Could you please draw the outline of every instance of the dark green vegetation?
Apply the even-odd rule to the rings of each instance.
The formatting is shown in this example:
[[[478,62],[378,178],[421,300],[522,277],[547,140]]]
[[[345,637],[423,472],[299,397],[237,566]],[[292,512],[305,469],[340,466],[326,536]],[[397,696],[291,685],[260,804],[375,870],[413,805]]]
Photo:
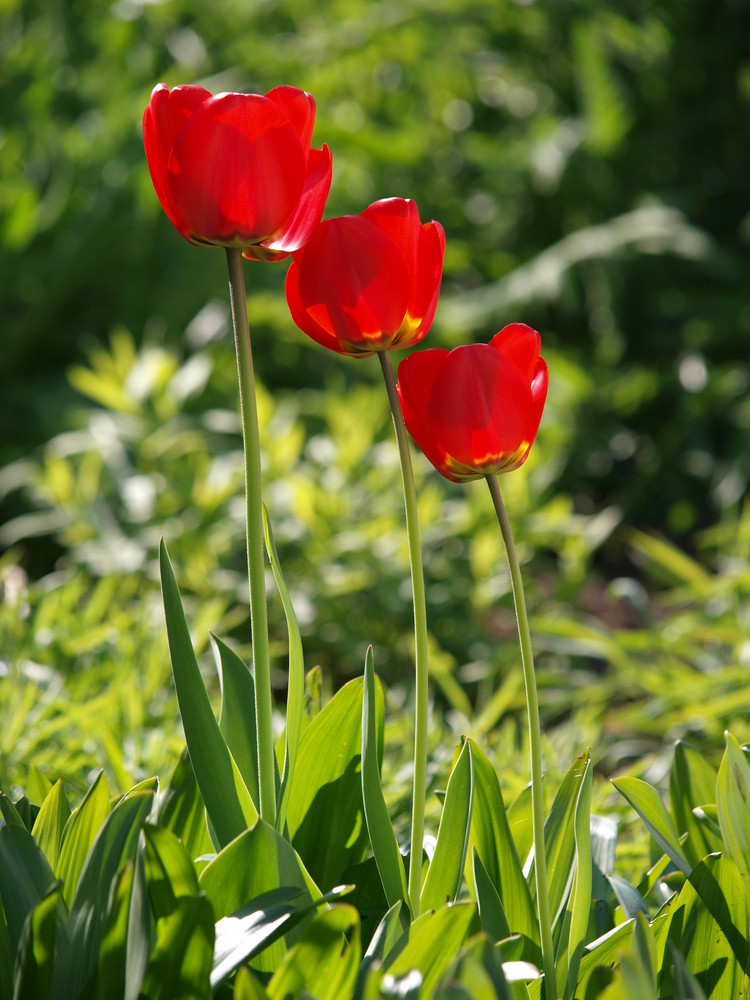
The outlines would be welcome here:
[[[255,901],[242,915],[257,927],[255,969],[281,968],[266,995],[294,994],[303,967],[310,991],[341,998],[366,979],[361,958],[384,907],[371,859],[355,877],[348,868],[368,856],[356,775],[358,735],[350,733],[336,834],[348,851],[322,858],[304,826],[309,802],[297,801],[293,842],[315,882],[312,890],[277,834],[256,823],[242,844],[261,867],[285,852],[285,889],[252,884],[240,903],[224,875],[232,857],[201,870],[189,860],[212,850],[188,767],[171,678],[158,579],[158,538],[166,537],[212,704],[221,704],[209,629],[248,654],[241,445],[223,256],[181,242],[155,200],[140,145],[140,117],[155,81],[263,91],[285,81],[313,91],[319,104],[315,141],[332,145],[335,177],[326,215],[355,212],[387,194],[411,197],[448,232],[444,290],[430,342],[446,346],[485,338],[516,318],[540,329],[552,378],[548,407],[529,464],[501,483],[522,553],[537,656],[555,862],[550,868],[560,908],[555,934],[585,996],[739,996],[747,967],[747,757],[723,731],[748,741],[750,514],[744,496],[750,471],[748,248],[750,76],[747,5],[739,0],[660,0],[652,3],[374,2],[56,3],[1,3],[0,265],[0,784],[5,825],[0,828],[0,997],[15,989],[43,997],[52,971],[103,996],[127,964],[135,996],[197,995],[210,971],[215,919]],[[261,403],[266,493],[280,558],[302,628],[308,680],[305,727],[352,698],[370,642],[385,695],[383,789],[400,843],[408,830],[412,629],[397,459],[377,365],[327,355],[292,327],[283,299],[284,265],[245,267]],[[529,854],[522,684],[504,559],[486,488],[451,486],[415,457],[425,557],[434,700],[427,826],[436,834],[455,745],[471,737],[474,789],[500,796],[480,753],[495,765],[520,859]],[[449,871],[462,902],[396,957],[397,914],[380,944],[393,995],[410,996],[399,976],[418,966],[453,995],[502,982],[499,960],[539,959],[533,940],[491,949],[485,943],[527,923],[529,907],[509,904],[497,858],[515,856],[476,803],[464,874]],[[271,602],[272,652],[279,705],[286,687],[287,635],[277,598]],[[359,894],[311,919],[316,892],[352,880]],[[565,894],[594,851],[591,914]],[[586,840],[588,810],[618,821],[616,878],[605,883],[615,839],[605,823]],[[592,960],[576,952],[616,921],[627,929]],[[262,933],[307,919],[297,952]],[[260,998],[256,981],[242,974],[223,994]],[[665,789],[670,773],[669,815],[639,778]],[[156,774],[168,790],[159,813],[149,813]],[[89,793],[60,845],[68,814]],[[111,811],[110,798],[144,781]],[[449,961],[432,966],[435,939]],[[70,969],[71,941],[83,962]]]

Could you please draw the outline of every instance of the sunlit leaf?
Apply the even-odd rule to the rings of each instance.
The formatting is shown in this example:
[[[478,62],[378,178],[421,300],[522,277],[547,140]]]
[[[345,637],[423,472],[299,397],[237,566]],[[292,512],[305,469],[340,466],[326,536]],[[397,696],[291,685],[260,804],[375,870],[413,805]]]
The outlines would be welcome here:
[[[479,746],[472,743],[472,759],[474,770],[474,790],[470,840],[470,844],[477,852],[483,868],[493,885],[505,911],[511,930],[535,942],[539,940],[539,928],[533,904],[511,832],[497,775],[492,765]],[[467,865],[467,880],[472,886],[471,874]],[[482,913],[481,901],[477,900]]]
[[[356,679],[346,684],[304,730],[300,743],[297,763],[287,809],[287,822],[292,843],[318,886],[325,891],[340,882],[343,872],[352,864],[364,858],[368,841],[364,813],[360,772],[361,749],[362,679]],[[381,695],[377,709],[378,757],[382,753],[383,711]]]
[[[287,624],[289,651],[288,665],[286,722],[284,738],[285,749],[277,824],[280,830],[284,829],[288,796],[293,777],[301,731],[305,692],[305,682],[303,648],[299,626],[291,597],[282,572],[267,510],[264,504],[263,513],[265,543],[272,571],[281,598]]]
[[[70,815],[70,807],[61,780],[58,780],[48,793],[41,806],[32,830],[32,834],[54,870],[58,864],[63,832]]]
[[[220,845],[224,845],[257,820],[257,811],[237,766],[233,759],[213,713],[194,652],[177,585],[163,539],[160,546],[160,561],[163,597],[172,666],[178,700],[191,762],[204,803]]]
[[[421,975],[423,995],[428,996],[451,964],[463,943],[478,927],[478,915],[474,904],[460,902],[450,904],[424,914],[411,927],[407,941],[402,949],[393,952],[390,960],[386,960],[384,966],[389,976],[397,978],[405,977],[415,970]]]
[[[421,891],[420,907],[423,912],[432,909],[436,910],[448,903],[456,900],[460,889],[471,829],[474,780],[472,757],[472,744],[467,740],[463,746],[449,778],[435,847]]]
[[[650,785],[641,779],[633,777],[613,778],[614,785],[641,817],[657,844],[670,858],[677,867],[686,875],[690,874],[691,866],[680,845],[676,830],[664,804],[657,791]]]
[[[370,842],[389,908],[393,906],[400,900],[408,902],[408,892],[404,867],[383,794],[380,777],[376,707],[377,700],[373,662],[372,647],[368,647],[365,659],[362,714],[362,758],[361,771],[363,804]]]

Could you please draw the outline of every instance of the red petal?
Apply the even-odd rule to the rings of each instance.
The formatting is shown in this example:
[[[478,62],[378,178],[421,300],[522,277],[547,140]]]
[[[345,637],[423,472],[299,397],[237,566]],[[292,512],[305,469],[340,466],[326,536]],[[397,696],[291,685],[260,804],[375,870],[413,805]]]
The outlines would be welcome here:
[[[422,225],[416,204],[410,199],[390,198],[376,202],[361,214],[376,224],[381,231],[387,232],[399,247],[408,266],[410,290],[406,316],[400,336],[393,346],[404,347],[411,346],[420,341],[428,332],[435,314],[440,288],[445,242],[443,229],[438,223],[432,222]]]
[[[339,342],[341,350],[370,351],[386,348],[399,330],[405,314],[408,295],[408,278],[402,255],[390,238],[361,216],[347,216],[325,221],[317,227],[308,243],[295,254],[294,260],[299,270],[298,289],[299,297],[313,328],[324,328]],[[305,323],[297,322],[303,331],[308,332]]]
[[[311,150],[308,162],[308,171],[302,196],[291,220],[286,223],[280,237],[265,245],[271,250],[279,251],[276,260],[301,248],[309,239],[312,232],[321,219],[330,187],[332,174],[332,157],[329,149],[325,144],[322,150]]]
[[[498,469],[515,460],[524,443],[532,402],[529,386],[515,364],[489,345],[476,344],[452,350],[432,387],[427,412],[441,446],[454,462],[466,469],[482,473]]]
[[[305,181],[306,159],[296,131],[283,110],[275,103],[257,95],[223,94],[207,100],[187,122],[177,136],[168,165],[168,182],[174,200],[195,236],[205,242],[223,245],[253,244],[274,238],[283,224],[292,214],[300,199]]]
[[[523,323],[514,323],[506,326],[490,341],[490,345],[514,362],[530,384],[540,354],[541,346],[541,339],[539,333]]]
[[[280,86],[267,93],[266,98],[283,108],[293,126],[296,130],[303,148],[306,152],[310,149],[315,117],[316,106],[314,98],[308,93],[292,86]]]
[[[167,167],[173,144],[182,127],[192,115],[212,94],[200,86],[178,86],[171,91],[163,84],[158,84],[153,90],[149,104],[143,115],[143,136],[146,158],[155,191],[164,211],[181,234],[189,239],[189,228],[172,197],[167,180]]]
[[[318,323],[307,313],[307,308],[300,295],[299,286],[299,267],[294,259],[287,272],[285,287],[287,302],[293,322],[309,337],[321,345],[339,353],[350,353],[337,340],[331,331]]]
[[[434,426],[428,414],[428,406],[435,382],[448,356],[448,351],[441,349],[432,349],[413,353],[399,364],[397,390],[406,427],[414,441],[427,458],[441,473],[449,478],[453,478],[442,443],[437,439]]]

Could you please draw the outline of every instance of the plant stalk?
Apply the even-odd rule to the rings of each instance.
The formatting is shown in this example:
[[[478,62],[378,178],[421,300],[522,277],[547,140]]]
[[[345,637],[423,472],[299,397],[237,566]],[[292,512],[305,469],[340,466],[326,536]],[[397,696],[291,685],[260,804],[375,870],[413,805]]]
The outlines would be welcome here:
[[[416,496],[408,437],[396,389],[396,383],[390,353],[386,350],[378,353],[388,396],[399,451],[405,507],[407,540],[409,553],[413,598],[415,633],[415,728],[413,794],[411,832],[411,860],[409,869],[408,890],[412,921],[417,920],[420,911],[422,856],[426,786],[428,716],[428,642],[425,589]]]
[[[521,652],[527,706],[531,767],[532,820],[537,900],[543,962],[545,1000],[557,1000],[555,965],[547,879],[544,833],[544,806],[540,717],[531,639],[519,560],[517,551],[496,475],[487,475],[487,481],[503,537],[510,574]]]
[[[259,811],[262,818],[273,827],[276,816],[276,792],[267,607],[266,601],[260,443],[253,362],[247,314],[247,306],[241,249],[226,248],[231,307],[238,368],[240,407],[245,463],[246,527],[249,580],[252,649],[255,680],[255,697],[259,782]]]

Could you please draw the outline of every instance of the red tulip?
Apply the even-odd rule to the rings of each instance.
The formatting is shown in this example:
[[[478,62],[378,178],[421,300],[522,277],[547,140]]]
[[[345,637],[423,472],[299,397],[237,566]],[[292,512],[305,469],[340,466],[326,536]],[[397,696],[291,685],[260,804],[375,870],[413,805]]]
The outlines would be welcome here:
[[[181,235],[195,245],[241,248],[246,258],[277,261],[303,246],[321,217],[331,181],[331,153],[326,145],[320,150],[310,148],[316,105],[310,94],[289,86],[276,88],[265,95],[224,93],[213,96],[200,86],[178,86],[171,91],[163,84],[156,85],[143,118],[144,147],[153,184],[162,207]]]
[[[346,216],[321,222],[307,244],[293,255],[286,282],[286,295],[293,320],[301,330],[318,343],[340,353],[363,357],[386,349],[411,347],[425,336],[433,320],[439,293],[445,244],[443,227],[435,221],[421,224],[416,204],[410,200],[394,198],[375,202],[359,216]]]
[[[413,353],[398,366],[398,393],[406,426],[417,445],[442,475],[457,483],[519,468],[527,458],[538,431],[548,387],[548,367],[540,354],[541,340],[538,333],[524,324],[514,323],[501,330],[489,343],[461,346],[451,351],[436,349]]]

